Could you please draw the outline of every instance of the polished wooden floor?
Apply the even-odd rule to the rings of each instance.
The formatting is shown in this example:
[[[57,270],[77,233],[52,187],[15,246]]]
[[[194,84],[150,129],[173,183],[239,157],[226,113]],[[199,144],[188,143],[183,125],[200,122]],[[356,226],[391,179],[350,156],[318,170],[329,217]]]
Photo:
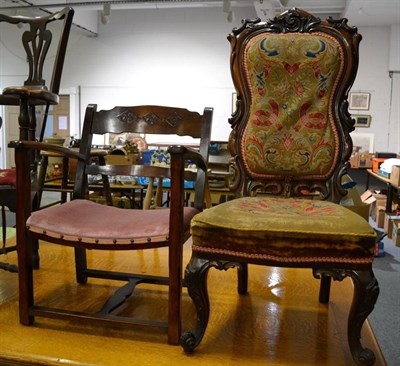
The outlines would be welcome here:
[[[29,328],[18,323],[18,293],[17,274],[0,271],[0,365],[104,365],[108,366],[151,365],[254,365],[265,364],[277,366],[288,365],[312,365],[347,366],[353,364],[348,348],[346,332],[347,314],[352,295],[351,280],[333,283],[330,305],[318,304],[318,281],[313,278],[310,270],[285,269],[250,266],[249,295],[239,296],[236,292],[236,270],[220,272],[214,269],[210,270],[209,279],[211,310],[209,326],[202,342],[193,355],[186,356],[180,347],[167,345],[165,330],[144,328],[124,329],[98,327],[52,319],[37,318],[35,324]],[[41,258],[41,269],[35,272],[36,299],[40,304],[47,305],[95,309],[100,306],[103,297],[115,290],[115,282],[91,279],[88,285],[76,285],[74,279],[72,249],[43,243],[40,248]],[[159,249],[154,251],[129,253],[89,253],[90,264],[105,267],[113,266],[119,270],[127,270],[133,266],[143,273],[166,273],[166,249]],[[155,316],[165,319],[166,289],[142,285],[123,311],[144,317]],[[376,365],[386,365],[368,323],[363,328],[363,344],[374,350],[377,357]],[[195,317],[194,309],[184,289],[183,307],[184,311],[183,329],[188,329],[193,326]],[[0,261],[16,262],[16,253],[0,256]],[[185,262],[190,255],[190,242],[185,245]]]

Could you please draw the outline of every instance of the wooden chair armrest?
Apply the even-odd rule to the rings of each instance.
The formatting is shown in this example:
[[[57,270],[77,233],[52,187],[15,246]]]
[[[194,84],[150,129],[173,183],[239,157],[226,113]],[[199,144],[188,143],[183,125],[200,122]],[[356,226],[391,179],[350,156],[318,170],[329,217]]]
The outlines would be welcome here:
[[[47,143],[32,141],[11,141],[8,145],[8,147],[18,149],[25,149],[38,150],[54,152],[61,155],[69,158],[73,158],[81,160],[85,160],[85,156],[78,151],[74,150],[61,146]]]
[[[172,155],[183,155],[185,161],[186,160],[190,160],[194,162],[197,166],[197,167],[205,172],[207,172],[207,162],[199,152],[193,148],[179,145],[175,145],[177,146],[171,146],[167,151]]]

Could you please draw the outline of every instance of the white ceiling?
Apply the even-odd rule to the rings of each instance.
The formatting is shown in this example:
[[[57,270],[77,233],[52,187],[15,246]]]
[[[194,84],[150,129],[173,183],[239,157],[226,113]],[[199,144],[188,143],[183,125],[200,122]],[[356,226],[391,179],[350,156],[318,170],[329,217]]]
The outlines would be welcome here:
[[[324,19],[330,16],[337,18],[347,17],[354,26],[387,26],[400,23],[400,0],[255,0],[210,0],[206,1],[194,0],[91,0],[0,0],[0,12],[12,14],[31,15],[43,14],[43,9],[52,12],[67,5],[72,6],[76,11],[74,21],[84,24],[84,17],[100,17],[104,4],[111,4],[111,11],[119,9],[142,9],[212,7],[221,9],[228,4],[233,11],[237,7],[255,7],[256,10],[261,8],[270,7],[268,17],[287,9],[295,7],[306,10]]]

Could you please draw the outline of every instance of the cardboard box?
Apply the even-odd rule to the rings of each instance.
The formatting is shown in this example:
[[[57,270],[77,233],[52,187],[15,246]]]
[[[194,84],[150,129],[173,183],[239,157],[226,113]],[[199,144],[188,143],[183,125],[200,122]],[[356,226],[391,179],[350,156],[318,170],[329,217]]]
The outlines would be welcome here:
[[[397,222],[393,224],[392,236],[393,244],[400,247],[400,222]]]
[[[365,152],[353,152],[352,156],[350,157],[349,161],[351,168],[372,168],[372,162],[375,155]]]
[[[349,161],[351,168],[359,168],[359,156],[360,155],[356,154],[350,157]]]
[[[113,206],[121,208],[131,209],[131,204],[130,200],[126,197],[122,197],[112,196],[112,200]],[[106,204],[106,197],[96,192],[89,195],[89,199],[94,202],[102,204]]]
[[[375,221],[377,227],[380,228],[384,228],[385,210],[385,206],[383,206],[377,205],[371,214],[371,218]]]
[[[384,230],[387,234],[388,238],[392,238],[393,224],[396,222],[400,222],[400,216],[396,215],[393,213],[385,213],[384,224]]]
[[[390,183],[395,186],[398,187],[400,186],[400,165],[395,165],[391,167],[393,168],[392,169],[390,179]]]
[[[140,161],[140,156],[139,154],[117,155],[110,154],[105,157],[106,163],[106,164],[113,165],[127,165],[138,164]]]
[[[349,188],[348,191],[347,195],[341,200],[340,204],[347,208],[348,209],[360,215],[361,216],[367,221],[369,220],[370,210],[370,205],[371,204],[362,202],[361,197],[360,197],[356,188]]]
[[[366,191],[360,196],[362,202],[370,205],[370,215],[376,208],[376,206],[386,206],[386,204],[387,196],[371,189]]]
[[[372,171],[376,173],[377,173],[380,166],[387,158],[373,158],[372,161]]]
[[[363,152],[358,154],[358,167],[363,168],[372,168],[372,164],[374,156],[374,154]]]

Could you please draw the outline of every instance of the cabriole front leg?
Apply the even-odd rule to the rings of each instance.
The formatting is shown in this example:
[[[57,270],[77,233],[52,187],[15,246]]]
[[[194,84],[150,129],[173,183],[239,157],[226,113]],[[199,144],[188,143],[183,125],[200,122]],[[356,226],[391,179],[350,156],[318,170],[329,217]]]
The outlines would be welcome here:
[[[210,310],[207,286],[207,277],[208,271],[212,264],[210,260],[198,258],[193,255],[185,270],[185,282],[188,289],[188,293],[192,300],[196,308],[197,314],[197,323],[193,332],[187,332],[182,335],[180,343],[186,353],[192,353],[197,345],[199,344],[203,337],[208,323]]]
[[[362,366],[373,365],[375,361],[375,356],[372,350],[363,347],[360,342],[361,336],[361,330],[365,320],[372,311],[373,310],[379,294],[379,285],[371,269],[363,271],[351,271],[351,275],[354,285],[354,293],[352,305],[350,311],[348,322],[348,339],[350,348],[353,358],[357,364]]]
[[[241,294],[247,292],[247,263],[243,263],[220,260],[205,259],[196,257],[196,255],[192,255],[191,259],[186,268],[185,275],[185,282],[187,286],[189,294],[196,308],[197,314],[197,323],[194,331],[184,333],[181,338],[181,344],[186,353],[192,353],[201,341],[204,335],[209,319],[210,307],[207,284],[207,276],[210,267],[214,267],[219,270],[227,270],[235,267],[239,268],[239,281],[238,290]]]

